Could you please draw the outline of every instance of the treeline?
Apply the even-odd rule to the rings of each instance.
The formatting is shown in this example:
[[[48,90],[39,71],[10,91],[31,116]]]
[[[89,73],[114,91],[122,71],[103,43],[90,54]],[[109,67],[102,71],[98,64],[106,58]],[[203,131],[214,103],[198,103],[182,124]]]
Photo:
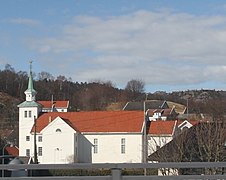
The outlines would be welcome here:
[[[226,106],[226,91],[204,90],[192,90],[173,92],[169,93],[162,91],[158,91],[154,93],[145,93],[145,83],[141,80],[135,80],[133,79],[127,82],[124,89],[116,88],[114,84],[110,81],[102,82],[103,81],[87,82],[74,82],[69,78],[65,77],[63,74],[56,77],[47,72],[41,72],[37,74],[33,73],[34,81],[34,88],[38,91],[37,100],[52,100],[52,96],[54,100],[70,100],[70,111],[76,111],[80,110],[84,111],[91,110],[107,110],[111,104],[123,104],[117,107],[119,109],[129,101],[144,101],[145,99],[152,100],[166,100],[179,103],[189,107],[189,113],[209,113],[211,108],[212,114],[223,114],[219,112],[225,112]],[[6,64],[4,69],[0,71],[0,92],[6,93],[22,102],[25,98],[24,91],[26,90],[28,81],[28,73],[24,71],[20,71],[16,72],[12,65]]]
[[[132,80],[128,82],[124,89],[119,89],[115,87],[111,81],[101,82],[103,81],[89,82],[72,82],[71,78],[68,78],[62,75],[57,76],[56,78],[48,72],[41,72],[37,74],[33,73],[34,81],[34,87],[38,92],[37,96],[37,100],[51,100],[52,98],[55,100],[70,100],[70,111],[83,110],[105,110],[110,104],[118,102],[124,102],[129,101],[135,99],[141,95],[144,91],[144,83],[139,80]],[[6,64],[4,69],[0,71],[0,91],[8,94],[13,97],[17,98],[22,101],[23,101],[25,97],[24,92],[26,90],[28,81],[28,73],[24,71],[20,71],[16,72],[14,68],[10,65]]]
[[[188,113],[191,114],[207,114],[211,116],[212,118],[217,119],[223,119],[226,114],[226,91],[220,91],[214,90],[202,89],[200,90],[195,90],[177,91],[169,93],[163,91],[159,91],[149,95],[148,97],[151,99],[157,99],[176,102],[180,104],[182,104],[188,107]]]

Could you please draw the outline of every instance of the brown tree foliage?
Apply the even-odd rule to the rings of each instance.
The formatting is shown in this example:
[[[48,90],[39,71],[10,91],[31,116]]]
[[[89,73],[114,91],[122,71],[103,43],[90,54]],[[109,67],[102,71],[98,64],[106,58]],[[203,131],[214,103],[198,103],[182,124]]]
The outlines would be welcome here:
[[[226,122],[220,121],[213,121],[211,122],[202,122],[190,128],[183,131],[170,142],[154,153],[149,156],[149,160],[153,161],[166,162],[212,162],[225,161],[226,149],[225,151],[226,133]],[[202,173],[207,174],[216,173],[220,169],[197,169],[198,173]],[[187,171],[192,171],[189,169],[183,170],[182,169],[182,173],[187,173]],[[197,170],[192,169],[193,172]]]

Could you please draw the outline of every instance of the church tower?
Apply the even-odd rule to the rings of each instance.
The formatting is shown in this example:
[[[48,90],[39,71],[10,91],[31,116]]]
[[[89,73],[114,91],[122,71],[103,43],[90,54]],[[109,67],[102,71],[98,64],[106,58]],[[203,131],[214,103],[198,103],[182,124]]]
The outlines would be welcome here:
[[[38,118],[39,113],[41,110],[41,106],[40,104],[36,102],[36,95],[37,93],[33,86],[32,67],[32,61],[30,61],[30,69],[29,73],[28,86],[26,91],[24,92],[26,96],[26,101],[25,101],[18,105],[19,111],[19,156],[34,156],[33,150],[34,152],[34,146],[33,135],[31,134],[31,130],[34,124],[35,119]]]
[[[27,102],[31,102],[36,100],[35,95],[36,97],[37,92],[38,91],[34,90],[33,85],[32,68],[32,61],[30,61],[30,69],[29,76],[28,87],[26,91],[24,92],[26,96],[26,100]]]

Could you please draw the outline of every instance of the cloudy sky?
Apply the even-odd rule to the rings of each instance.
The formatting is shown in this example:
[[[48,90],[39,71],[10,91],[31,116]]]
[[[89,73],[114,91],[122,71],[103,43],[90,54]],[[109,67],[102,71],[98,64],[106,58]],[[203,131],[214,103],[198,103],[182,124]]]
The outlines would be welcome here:
[[[145,88],[147,92],[164,91],[170,92],[179,90],[196,89],[209,89],[226,90],[226,0],[101,0],[0,0],[0,69],[4,69],[6,63],[13,65],[16,71],[28,71],[30,59],[34,61],[33,68],[36,73],[43,71],[49,72],[56,77],[60,75],[71,77],[73,81],[86,82],[97,80],[106,81],[111,80],[116,87],[124,88],[127,82],[133,79],[139,79],[145,82]]]

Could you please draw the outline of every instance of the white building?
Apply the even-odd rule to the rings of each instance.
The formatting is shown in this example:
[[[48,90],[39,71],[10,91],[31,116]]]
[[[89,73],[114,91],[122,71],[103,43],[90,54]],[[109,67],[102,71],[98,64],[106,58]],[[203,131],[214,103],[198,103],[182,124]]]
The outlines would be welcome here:
[[[25,92],[26,97],[26,101],[18,105],[19,109],[19,147],[21,147],[21,149],[19,151],[19,155],[21,156],[30,155],[31,153],[31,148],[27,148],[25,147],[30,147],[35,143],[30,143],[32,142],[31,129],[34,123],[34,120],[38,117],[42,107],[41,104],[37,103],[36,100],[36,96],[37,92],[34,90],[33,85],[32,73],[30,70],[29,78],[28,87],[26,91]]]
[[[157,121],[151,121],[150,126],[148,133],[148,154],[152,154],[153,153],[169,142],[173,139],[173,134],[174,136],[177,124],[177,121],[165,121],[159,120]]]
[[[32,72],[30,70],[28,88],[25,92],[26,97],[26,101],[18,105],[19,109],[19,156],[29,156],[34,157],[36,152],[39,163],[62,163],[85,162],[99,163],[106,162],[112,163],[127,162],[133,162],[137,163],[142,162],[143,144],[143,125],[144,117],[142,111],[112,111],[72,112],[48,112],[48,109],[43,110],[43,105],[42,101],[37,102],[35,97],[37,93],[34,89],[33,86]]]
[[[168,108],[164,109],[148,109],[147,112],[148,116],[150,121],[163,120],[163,121],[168,120],[176,119],[177,115],[178,115],[175,110],[175,107],[170,108],[172,109]]]
[[[148,142],[148,153],[149,155],[153,153],[168,143],[177,135],[182,131],[185,129],[191,128],[194,125],[198,123],[198,121],[190,121],[186,120],[182,121],[178,120],[170,120],[166,121],[160,120],[156,120],[158,121],[150,121],[150,124],[148,130],[148,138],[147,136]]]
[[[70,112],[64,113],[53,112],[44,114],[37,119],[37,139],[42,139],[37,142],[38,152],[38,159],[40,163],[61,163],[84,162],[100,163],[103,162],[110,162],[114,163],[119,162],[142,162],[142,139],[143,113],[135,111],[110,111],[112,112],[100,111],[95,112]],[[33,126],[33,128],[31,132],[35,131]],[[32,146],[25,148],[31,148],[32,152]],[[25,153],[26,150],[23,148]]]
[[[56,101],[50,100],[52,101],[37,101],[38,103],[42,105],[42,112],[55,112],[53,111],[62,112],[68,112],[69,102],[68,100],[66,101],[67,100],[63,101]]]
[[[28,87],[25,93],[27,100],[18,105],[19,109],[19,156],[35,157],[35,153],[39,163],[72,163],[76,162],[85,163],[138,163],[143,162],[144,158],[144,133],[144,115],[143,111],[107,111],[73,112],[67,112],[69,101],[55,101],[57,103],[41,101],[36,102],[36,96],[37,92],[34,90],[33,83],[32,73],[30,70]],[[150,124],[148,134],[148,155],[152,153],[165,144],[172,140],[176,125],[174,121],[152,121]],[[181,129],[187,126],[189,128],[192,124],[186,121],[186,122],[180,125]],[[170,123],[170,131],[168,131],[169,125]]]

